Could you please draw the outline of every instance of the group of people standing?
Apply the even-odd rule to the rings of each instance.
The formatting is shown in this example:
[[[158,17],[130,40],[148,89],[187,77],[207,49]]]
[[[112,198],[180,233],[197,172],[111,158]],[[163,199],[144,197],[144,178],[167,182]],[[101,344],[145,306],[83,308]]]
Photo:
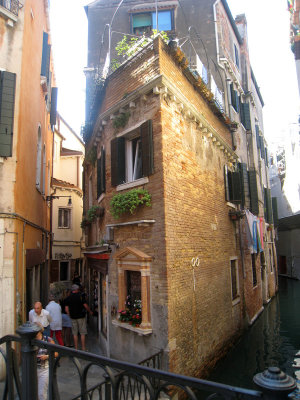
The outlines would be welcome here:
[[[53,339],[54,337],[59,345],[73,347],[71,344],[71,331],[72,331],[75,349],[78,349],[78,334],[80,334],[81,342],[81,349],[86,352],[86,346],[85,337],[87,333],[86,318],[86,311],[93,315],[87,303],[86,297],[81,288],[80,283],[73,279],[73,284],[70,291],[66,292],[60,302],[56,301],[54,297],[50,295],[50,301],[44,310],[40,301],[36,302],[33,309],[29,313],[29,321],[40,326],[41,329],[36,336],[37,339],[54,343]],[[46,349],[40,348],[37,354],[38,388],[38,400],[47,400],[48,384],[48,368],[49,370],[48,355]],[[57,357],[57,352],[54,357]]]

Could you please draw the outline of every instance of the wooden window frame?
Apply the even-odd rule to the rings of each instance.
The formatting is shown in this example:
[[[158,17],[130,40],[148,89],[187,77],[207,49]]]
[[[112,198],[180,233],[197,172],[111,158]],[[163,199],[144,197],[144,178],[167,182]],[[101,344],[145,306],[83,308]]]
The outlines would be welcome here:
[[[133,183],[141,184],[145,183],[145,179],[154,172],[153,159],[153,135],[152,120],[148,120],[141,123],[137,126],[120,133],[116,138],[112,139],[111,144],[111,185],[117,188],[122,185],[135,184]],[[141,148],[142,168],[142,173],[140,178],[133,180],[132,174],[130,174],[128,166],[132,162],[132,158],[128,149],[131,141],[139,137],[141,138],[140,144]]]
[[[71,218],[72,214],[71,213],[71,209],[67,207],[58,207],[58,229],[70,229],[71,227]],[[61,226],[60,223],[60,217],[59,217],[61,209],[68,212],[68,226]],[[64,217],[63,215],[62,220],[63,224],[61,225],[64,225]]]

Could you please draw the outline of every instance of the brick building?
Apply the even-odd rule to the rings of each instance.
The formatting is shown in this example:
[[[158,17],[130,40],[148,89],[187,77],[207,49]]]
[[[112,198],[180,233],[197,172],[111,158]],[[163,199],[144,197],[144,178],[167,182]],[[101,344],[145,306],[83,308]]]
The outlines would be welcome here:
[[[204,375],[227,350],[231,343],[263,311],[263,306],[276,292],[276,267],[270,204],[265,144],[262,132],[262,99],[248,58],[245,17],[240,15],[235,24],[225,1],[201,5],[201,17],[207,19],[206,28],[199,24],[201,35],[196,30],[190,39],[191,55],[187,43],[179,47],[173,39],[168,46],[159,37],[132,56],[105,79],[94,85],[90,76],[87,83],[87,123],[83,132],[86,145],[84,211],[86,218],[96,205],[99,214],[88,221],[86,228],[86,280],[92,306],[98,316],[94,318],[100,333],[99,337],[108,356],[138,362],[163,348],[166,365],[172,371],[192,375]],[[111,19],[113,8],[108,8],[110,16],[104,14],[106,2],[96,1],[86,8],[89,21],[89,68],[102,69],[106,59],[96,45],[100,26]],[[138,33],[136,29],[150,23],[146,16],[154,13],[152,2],[126,1],[113,21],[120,31]],[[152,206],[139,206],[132,215],[128,212],[115,219],[110,203],[116,194],[124,195],[136,188],[149,191]],[[160,11],[169,11],[171,27],[170,36],[184,37],[181,27],[183,15],[176,1],[158,2]],[[136,327],[136,313],[129,301],[141,301],[142,319]],[[200,10],[190,2],[184,2],[196,20]],[[258,226],[259,241],[251,236],[253,218]],[[125,302],[127,309],[127,322],[120,321],[118,312],[125,309]]]

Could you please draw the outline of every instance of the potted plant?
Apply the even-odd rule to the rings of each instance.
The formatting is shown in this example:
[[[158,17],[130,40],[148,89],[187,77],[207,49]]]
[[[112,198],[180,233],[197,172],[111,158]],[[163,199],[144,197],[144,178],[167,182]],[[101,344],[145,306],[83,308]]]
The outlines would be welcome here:
[[[102,217],[104,214],[104,208],[99,206],[100,205],[93,205],[87,212],[87,219],[90,223],[94,221],[96,218],[97,217]]]

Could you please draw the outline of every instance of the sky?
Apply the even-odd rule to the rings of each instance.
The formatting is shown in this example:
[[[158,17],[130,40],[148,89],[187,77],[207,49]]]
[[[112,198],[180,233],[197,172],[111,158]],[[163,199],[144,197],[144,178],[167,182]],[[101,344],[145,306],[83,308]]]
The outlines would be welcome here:
[[[269,145],[279,141],[286,135],[291,126],[296,126],[299,112],[299,97],[294,56],[290,49],[289,38],[289,17],[286,0],[263,1],[259,0],[227,0],[233,16],[244,13],[248,23],[248,37],[251,65],[264,101],[264,133]],[[87,4],[92,0],[50,0],[50,20],[56,82],[58,89],[58,110],[71,127],[79,134],[81,125],[84,124],[85,96],[85,80],[83,69],[87,63],[87,19],[83,6]]]

